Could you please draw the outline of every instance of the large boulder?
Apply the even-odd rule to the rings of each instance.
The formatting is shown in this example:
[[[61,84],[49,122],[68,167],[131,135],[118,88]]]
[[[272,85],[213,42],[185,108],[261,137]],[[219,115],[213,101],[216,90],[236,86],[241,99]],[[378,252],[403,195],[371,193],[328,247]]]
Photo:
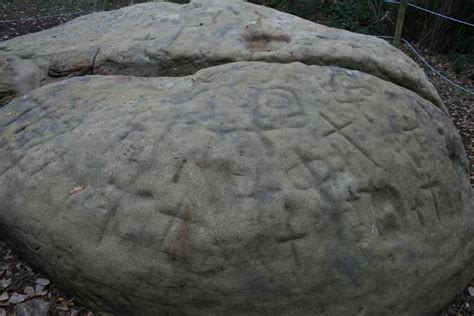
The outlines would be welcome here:
[[[120,314],[182,314],[197,315],[222,314],[429,315],[443,306],[472,277],[474,260],[474,214],[466,158],[459,136],[447,115],[434,104],[410,90],[362,72],[330,66],[244,62],[208,68],[190,76],[173,78],[142,78],[122,76],[85,76],[47,85],[9,103],[0,110],[0,234],[18,246],[24,256],[92,308]]]
[[[459,138],[435,90],[415,63],[383,40],[321,26],[284,13],[236,0],[197,0],[183,6],[164,2],[142,4],[115,11],[89,15],[52,29],[0,43],[0,104],[8,104],[0,109],[0,237],[10,240],[32,262],[94,309],[121,314],[311,314],[344,315],[429,314],[442,307],[472,276],[474,268],[474,214],[466,157]]]
[[[125,8],[117,11],[96,13],[80,17],[66,24],[41,32],[23,36],[0,43],[0,54],[8,54],[34,62],[41,71],[41,83],[45,84],[69,77],[90,74],[105,74],[143,76],[176,76],[189,75],[209,66],[238,61],[262,61],[276,63],[288,63],[297,61],[310,65],[332,65],[365,72],[400,85],[415,92],[439,106],[444,107],[435,90],[419,67],[405,55],[382,39],[326,27],[268,8],[236,0],[196,0],[188,4],[182,5],[164,2],[146,3]],[[23,94],[24,90],[16,93]]]

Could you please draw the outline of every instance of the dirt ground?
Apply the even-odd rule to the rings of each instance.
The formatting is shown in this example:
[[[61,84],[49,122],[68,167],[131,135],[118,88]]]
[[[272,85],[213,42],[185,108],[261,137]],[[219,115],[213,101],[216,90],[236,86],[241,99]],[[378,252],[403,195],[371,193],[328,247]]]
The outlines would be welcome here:
[[[0,316],[11,315],[27,315],[25,311],[34,311],[30,315],[35,315],[45,310],[49,310],[48,315],[83,315],[92,316],[93,313],[76,305],[73,297],[58,288],[46,278],[33,269],[19,258],[7,243],[0,241]],[[5,40],[28,33],[40,31],[68,21],[78,16],[98,10],[97,7],[82,5],[46,7],[38,5],[20,6],[0,4],[0,41]],[[474,183],[474,96],[461,91],[432,73],[410,50],[405,47],[404,51],[420,64],[438,90],[450,113],[453,122],[460,132],[471,166],[471,183]],[[433,66],[446,76],[474,92],[474,65],[466,67],[457,73],[453,71],[455,65],[445,56],[433,54],[415,45]],[[454,300],[436,315],[441,316],[474,316],[474,280],[460,293],[453,293]],[[116,3],[112,8],[120,5]]]

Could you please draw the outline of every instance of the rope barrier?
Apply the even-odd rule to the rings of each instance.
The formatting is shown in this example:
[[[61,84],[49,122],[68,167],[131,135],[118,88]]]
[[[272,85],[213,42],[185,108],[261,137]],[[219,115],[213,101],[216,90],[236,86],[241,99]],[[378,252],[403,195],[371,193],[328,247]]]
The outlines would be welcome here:
[[[447,16],[440,13],[429,10],[410,3],[407,5],[415,8],[440,17],[459,23],[469,26],[474,27],[474,24]],[[383,1],[387,3],[400,4],[400,2],[395,0],[385,0]]]
[[[437,75],[444,80],[448,82],[459,89],[469,94],[474,95],[474,91],[464,87],[446,77],[431,65],[416,49],[409,41],[401,37],[401,41],[409,47],[416,55],[433,73]],[[376,36],[383,39],[392,39],[395,37],[391,36]]]

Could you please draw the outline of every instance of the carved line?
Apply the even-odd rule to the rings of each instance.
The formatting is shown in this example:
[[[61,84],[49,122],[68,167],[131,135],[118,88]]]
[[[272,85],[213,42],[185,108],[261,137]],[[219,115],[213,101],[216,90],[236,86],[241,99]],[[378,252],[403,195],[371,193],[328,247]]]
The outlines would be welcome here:
[[[364,156],[376,166],[381,168],[381,165],[374,160],[365,149],[358,145],[345,134],[341,132],[341,127],[339,127],[333,122],[325,115],[320,112],[318,112],[320,116],[328,122],[336,131],[335,133],[341,136],[355,148]]]

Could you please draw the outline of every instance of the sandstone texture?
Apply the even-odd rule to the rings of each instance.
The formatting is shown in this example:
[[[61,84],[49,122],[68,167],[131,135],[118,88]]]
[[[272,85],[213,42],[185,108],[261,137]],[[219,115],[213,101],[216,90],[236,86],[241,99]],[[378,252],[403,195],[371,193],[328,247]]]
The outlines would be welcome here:
[[[444,107],[435,90],[416,63],[382,39],[326,27],[268,8],[240,1],[200,0],[184,5],[162,2],[141,4],[110,12],[96,13],[77,18],[70,22],[48,30],[19,37],[0,43],[0,54],[14,55],[21,59],[30,60],[41,69],[41,80],[43,84],[73,76],[89,74],[115,74],[139,76],[175,76],[190,75],[203,68],[235,61],[262,61],[274,63],[288,63],[297,61],[307,64],[340,66],[348,69],[359,70],[396,83],[415,92],[439,106]]]
[[[2,235],[21,245],[26,256],[94,308],[115,312],[208,314],[231,313],[321,314],[338,315],[427,314],[441,308],[472,275],[474,247],[473,213],[466,158],[457,132],[443,111],[411,91],[364,73],[335,67],[307,66],[302,64],[237,63],[205,69],[192,76],[177,78],[140,78],[121,76],[86,76],[48,85],[12,102],[0,110],[0,219]]]
[[[1,54],[0,52],[0,106],[6,104],[15,98],[15,97],[23,95],[31,90],[39,87],[42,79],[42,72],[35,63],[30,60],[24,60],[17,56]]]
[[[0,237],[14,243],[31,264],[41,268],[58,284],[71,291],[91,309],[127,315],[432,315],[468,283],[474,272],[474,210],[466,156],[458,134],[431,84],[413,61],[381,40],[317,25],[283,13],[238,1],[198,1],[185,5],[150,3],[79,18],[63,26],[0,43],[1,88],[10,101],[0,109]]]

